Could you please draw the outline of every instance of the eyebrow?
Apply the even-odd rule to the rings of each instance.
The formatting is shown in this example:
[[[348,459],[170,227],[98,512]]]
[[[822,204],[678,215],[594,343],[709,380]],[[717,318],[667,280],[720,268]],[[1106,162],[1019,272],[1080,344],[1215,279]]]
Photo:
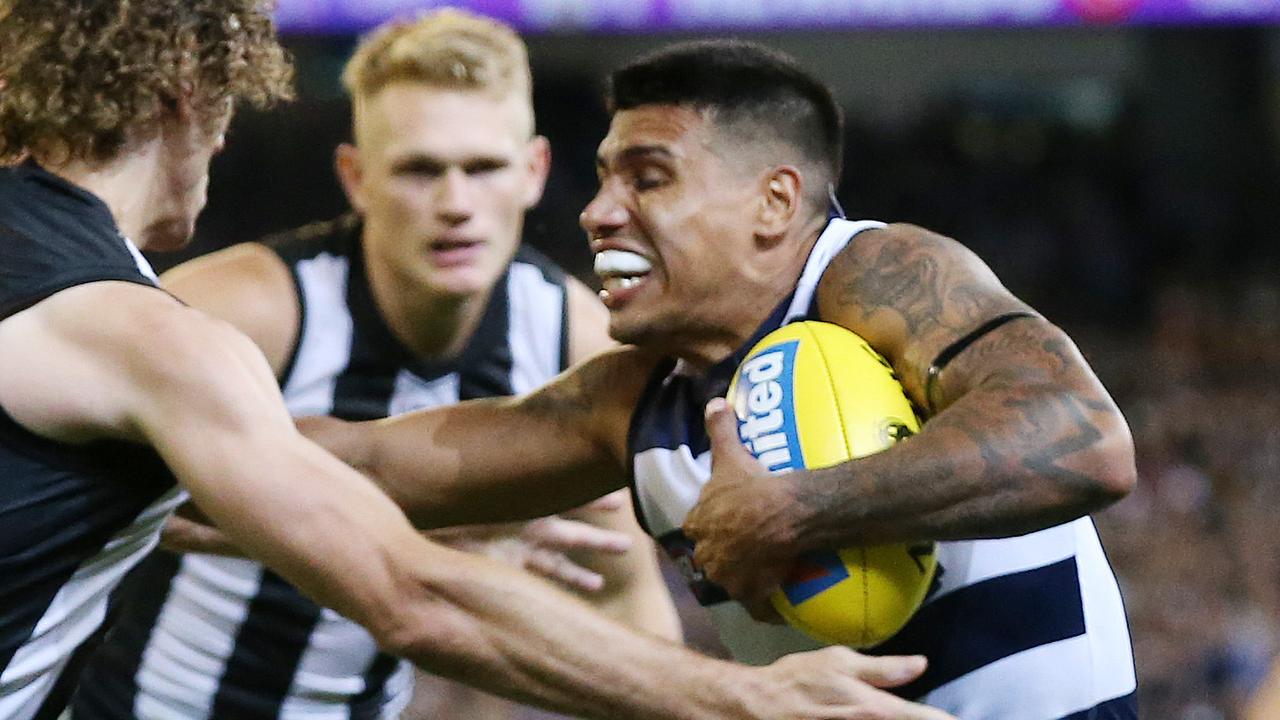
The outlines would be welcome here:
[[[633,160],[649,156],[659,156],[665,159],[670,159],[676,157],[666,146],[654,144],[648,145],[638,145],[630,146],[618,153],[618,159],[623,160]],[[596,159],[596,167],[603,168],[607,166],[607,162],[604,156],[597,154]]]
[[[423,171],[440,172],[452,165],[461,166],[464,170],[481,167],[489,168],[505,167],[510,164],[509,159],[501,155],[479,154],[462,158],[448,159],[431,154],[415,152],[396,159],[391,163],[394,171]]]

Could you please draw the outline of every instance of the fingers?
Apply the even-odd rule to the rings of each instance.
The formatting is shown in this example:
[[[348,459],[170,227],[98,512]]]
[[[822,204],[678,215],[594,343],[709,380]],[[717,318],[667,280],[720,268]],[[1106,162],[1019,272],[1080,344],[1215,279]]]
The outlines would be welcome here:
[[[906,684],[918,678],[926,669],[927,663],[923,656],[888,656],[878,657],[855,654],[854,674],[860,679],[878,688],[890,688]]]
[[[628,498],[626,490],[611,492],[583,506],[582,510],[601,512],[614,512],[620,510],[627,505]]]
[[[579,565],[560,553],[540,550],[532,550],[525,556],[524,565],[525,569],[539,574],[551,580],[580,591],[590,593],[598,592],[604,588],[605,580],[603,576]]]
[[[758,598],[741,601],[743,605],[751,617],[758,622],[780,625],[785,623],[784,618],[778,613],[769,596]]]
[[[174,514],[168,518],[161,531],[160,546],[172,552],[212,554],[242,557],[243,553],[222,531],[215,526],[203,524]]]
[[[598,527],[588,523],[553,516],[533,521],[527,524],[521,535],[521,539],[540,548],[562,552],[579,551],[603,552],[616,555],[624,554],[632,547],[633,539],[625,533]]]
[[[796,714],[807,717],[875,719],[880,720],[956,720],[941,710],[901,699],[881,688],[903,685],[919,677],[927,665],[922,656],[902,656],[872,657],[863,655],[845,647],[833,646],[821,650],[791,655],[782,658],[768,668],[783,678],[784,684],[799,679],[796,685],[810,704]]]

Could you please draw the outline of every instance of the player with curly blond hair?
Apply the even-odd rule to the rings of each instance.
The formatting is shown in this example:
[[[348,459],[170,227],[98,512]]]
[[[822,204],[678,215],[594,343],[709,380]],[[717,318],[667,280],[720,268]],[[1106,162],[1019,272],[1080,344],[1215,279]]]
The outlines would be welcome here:
[[[0,136],[11,167],[0,168],[0,717],[11,720],[57,718],[77,677],[80,662],[103,629],[114,589],[128,570],[155,545],[161,523],[187,493],[245,552],[276,570],[314,600],[365,626],[381,648],[444,675],[550,708],[593,718],[753,718],[852,717],[870,690],[858,677],[885,685],[922,671],[920,658],[869,659],[835,648],[754,668],[704,658],[671,643],[632,632],[540,581],[489,560],[425,541],[386,494],[296,432],[263,353],[242,333],[162,293],[140,250],[179,247],[186,241],[203,202],[210,157],[219,149],[236,100],[266,101],[287,95],[287,70],[262,1],[245,0],[21,0],[0,10]],[[941,717],[900,701],[891,718]],[[170,717],[153,709],[135,717]]]

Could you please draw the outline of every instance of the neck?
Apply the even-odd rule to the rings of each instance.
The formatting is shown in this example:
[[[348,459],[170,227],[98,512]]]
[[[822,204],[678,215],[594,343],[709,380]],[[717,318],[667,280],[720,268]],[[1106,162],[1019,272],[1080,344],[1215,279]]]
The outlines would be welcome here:
[[[744,276],[734,284],[734,289],[719,300],[725,306],[719,315],[724,319],[713,327],[694,329],[687,337],[675,339],[669,354],[700,370],[705,370],[728,357],[747,343],[778,306],[796,287],[816,243],[827,223],[825,215],[797,229],[794,235],[782,239],[756,255],[757,261],[743,268]]]
[[[365,267],[373,298],[380,314],[395,338],[419,358],[449,358],[458,356],[478,327],[490,295],[456,296],[432,293],[413,278],[402,276],[376,262],[365,250]]]
[[[149,144],[141,148],[126,152],[103,163],[90,163],[78,160],[56,165],[41,164],[45,169],[86,190],[101,199],[109,209],[120,232],[135,242],[140,249],[145,249],[146,238],[143,232],[151,203],[152,181],[155,177],[156,151],[154,144]]]

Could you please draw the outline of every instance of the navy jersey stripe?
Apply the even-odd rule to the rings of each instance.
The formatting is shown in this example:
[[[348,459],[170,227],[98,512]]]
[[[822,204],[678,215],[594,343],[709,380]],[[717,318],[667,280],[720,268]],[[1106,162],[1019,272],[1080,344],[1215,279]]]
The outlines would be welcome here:
[[[627,445],[627,457],[632,458],[640,451],[639,445],[642,439],[650,437],[655,432],[649,428],[650,423],[645,419],[656,417],[648,408],[655,401],[666,377],[672,372],[675,364],[674,360],[665,360],[658,364],[641,394],[641,398],[633,412],[628,426]],[[635,464],[633,459],[628,465],[629,491],[635,517],[640,528],[651,537],[655,536],[644,515],[635,475]]]
[[[307,646],[311,631],[320,617],[320,607],[304,597],[286,581],[271,571],[264,568],[258,592],[250,604],[248,613],[236,636],[234,648],[214,699],[211,718],[276,719],[292,685],[293,672]]]
[[[631,456],[652,448],[676,449],[686,444],[695,458],[710,449],[710,442],[705,430],[703,415],[704,407],[712,398],[725,396],[736,369],[746,358],[752,348],[770,332],[781,326],[794,296],[794,291],[777,305],[768,318],[739,349],[696,377],[673,374],[674,362],[663,363],[655,373],[655,378],[666,378],[665,382],[651,382],[645,389],[632,417],[630,432],[633,439],[630,445]]]
[[[132,716],[136,692],[135,677],[141,665],[150,634],[171,592],[170,582],[181,566],[181,556],[158,549],[141,562],[122,583],[116,596],[129,620],[114,625],[107,635],[104,643],[84,672],[72,702],[75,720],[111,720]]]
[[[707,579],[701,570],[695,569],[693,560],[694,542],[685,535],[682,530],[677,529],[669,532],[656,539],[657,542],[681,574],[697,602],[702,608],[733,601],[722,587]]]
[[[1138,706],[1136,692],[1125,696],[1104,702],[1092,708],[1078,712],[1062,718],[1059,720],[1138,720]]]
[[[927,671],[914,682],[894,690],[903,697],[917,698],[963,675],[1001,659],[1042,645],[1083,635],[1086,630],[1076,559],[1072,557],[1039,568],[1000,576],[960,588],[925,605],[896,636],[867,652],[878,655],[922,654],[930,661]]]

